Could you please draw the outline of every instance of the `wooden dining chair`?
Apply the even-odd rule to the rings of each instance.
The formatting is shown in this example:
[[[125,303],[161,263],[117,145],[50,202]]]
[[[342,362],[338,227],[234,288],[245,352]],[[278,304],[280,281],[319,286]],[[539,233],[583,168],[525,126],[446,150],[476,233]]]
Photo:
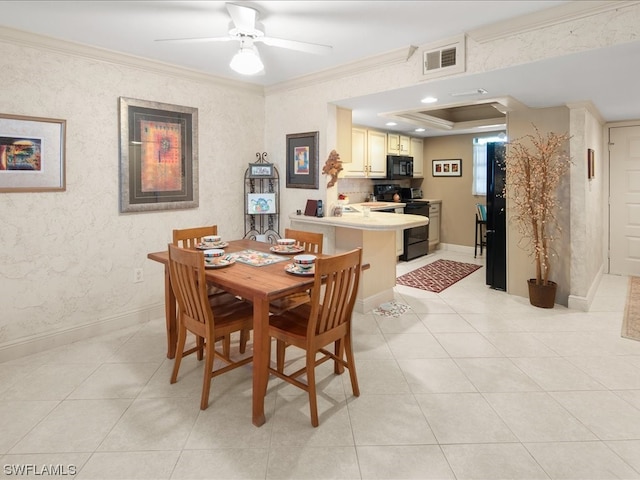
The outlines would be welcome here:
[[[173,244],[180,247],[188,249],[195,249],[202,241],[204,237],[218,234],[218,229],[217,225],[208,225],[204,226],[173,230]],[[216,287],[208,286],[209,299],[213,302],[223,303],[229,299],[223,297],[231,295]],[[240,332],[240,352],[244,354],[250,335],[250,330]],[[231,337],[223,339],[223,351],[229,356],[230,349]]]
[[[212,378],[226,372],[251,362],[253,358],[249,357],[236,361],[232,360],[228,354],[218,352],[215,348],[215,341],[221,338],[229,338],[231,333],[245,329],[251,330],[253,322],[253,310],[250,304],[234,297],[219,297],[211,304],[207,289],[203,252],[184,249],[169,243],[169,262],[171,285],[178,303],[178,338],[176,355],[171,380],[172,384],[176,382],[182,358],[192,353],[204,351],[205,364],[203,385],[200,408],[203,410],[207,408]],[[195,347],[185,351],[187,331],[204,340],[197,343]],[[221,358],[227,365],[213,370],[215,356]]]
[[[308,392],[312,425],[316,427],[319,423],[318,419],[315,377],[315,367],[331,359],[336,363],[336,372],[343,367],[348,368],[354,397],[359,395],[359,388],[356,374],[351,334],[351,319],[359,285],[362,257],[362,250],[359,248],[352,251],[316,260],[315,271],[310,303],[271,317],[269,324],[269,336],[276,339],[277,356],[282,356],[284,361],[285,345],[294,345],[306,351],[305,367],[285,375],[284,365],[269,368],[270,373]],[[308,382],[304,383],[296,378],[305,372]],[[324,347],[335,343],[335,354]],[[321,353],[322,357],[316,358],[317,353]]]
[[[287,227],[284,238],[294,239],[298,245],[304,248],[304,253],[315,254],[322,253],[323,247],[323,234],[298,230],[288,229]],[[287,310],[294,308],[302,304],[309,302],[310,297],[308,292],[301,292],[279,299],[273,300],[270,304],[270,312],[274,314],[280,314]]]

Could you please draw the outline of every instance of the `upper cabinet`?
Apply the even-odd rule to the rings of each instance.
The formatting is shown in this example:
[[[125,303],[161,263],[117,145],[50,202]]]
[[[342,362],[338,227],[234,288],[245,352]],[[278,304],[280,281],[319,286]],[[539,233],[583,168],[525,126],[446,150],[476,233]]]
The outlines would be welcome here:
[[[388,154],[393,155],[410,155],[410,137],[399,134],[393,133],[387,133],[387,150]]]
[[[337,139],[336,143],[337,151],[340,156],[340,160],[345,163],[352,162],[352,110],[339,107],[336,107],[337,131]]]
[[[386,178],[386,133],[373,130],[369,130],[364,128],[354,127],[352,131],[351,141],[352,145],[351,154],[351,162],[347,163],[343,162],[344,177],[359,178]]]
[[[413,157],[413,178],[420,178],[424,177],[424,170],[423,147],[423,138],[410,138],[410,151],[409,155]]]

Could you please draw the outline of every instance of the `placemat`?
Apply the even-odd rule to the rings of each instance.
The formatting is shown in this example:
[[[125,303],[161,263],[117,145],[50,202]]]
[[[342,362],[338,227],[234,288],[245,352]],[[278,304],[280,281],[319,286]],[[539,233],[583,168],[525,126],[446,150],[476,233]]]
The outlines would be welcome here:
[[[290,259],[289,257],[281,256],[259,251],[249,249],[232,253],[237,262],[239,262],[254,266],[264,266]]]

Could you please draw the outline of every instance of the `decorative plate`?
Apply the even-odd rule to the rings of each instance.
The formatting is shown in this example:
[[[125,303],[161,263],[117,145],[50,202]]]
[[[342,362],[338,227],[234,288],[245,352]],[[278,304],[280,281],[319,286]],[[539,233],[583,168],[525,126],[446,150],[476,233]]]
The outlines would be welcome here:
[[[304,247],[300,246],[293,245],[291,246],[286,246],[277,245],[270,247],[270,251],[275,252],[273,253],[290,254],[295,254],[300,253],[304,251]]]
[[[285,271],[292,274],[296,275],[307,276],[313,276],[315,273],[315,265],[307,269],[300,268],[300,266],[292,263],[285,265]]]
[[[227,247],[229,245],[228,242],[227,242],[221,241],[223,242],[215,243],[206,243],[202,242],[197,245],[197,249],[203,250],[212,249],[218,248],[219,249]]]
[[[235,258],[229,258],[223,257],[225,258],[214,258],[210,259],[205,257],[205,268],[221,268],[229,266],[235,263]]]

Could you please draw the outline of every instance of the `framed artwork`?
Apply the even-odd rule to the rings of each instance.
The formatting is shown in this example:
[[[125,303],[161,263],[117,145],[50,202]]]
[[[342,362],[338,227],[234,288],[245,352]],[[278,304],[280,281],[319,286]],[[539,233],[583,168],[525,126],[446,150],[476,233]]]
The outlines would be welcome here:
[[[194,208],[198,206],[198,145],[197,108],[120,97],[120,211],[124,213],[146,211]]]
[[[65,168],[66,120],[47,118],[0,114],[0,192],[25,192],[66,191]]]
[[[589,181],[595,177],[595,154],[594,150],[589,148],[587,157],[588,177]]]
[[[462,176],[461,167],[461,159],[441,159],[437,160],[432,160],[432,176]]]
[[[274,176],[273,164],[269,163],[249,163],[249,178],[268,178]]]
[[[275,193],[249,193],[247,200],[247,213],[252,215],[255,214],[272,214],[277,213],[277,207]]]
[[[286,188],[294,188],[319,189],[319,177],[318,168],[319,164],[318,149],[318,132],[306,132],[308,133],[288,134],[286,138]]]

